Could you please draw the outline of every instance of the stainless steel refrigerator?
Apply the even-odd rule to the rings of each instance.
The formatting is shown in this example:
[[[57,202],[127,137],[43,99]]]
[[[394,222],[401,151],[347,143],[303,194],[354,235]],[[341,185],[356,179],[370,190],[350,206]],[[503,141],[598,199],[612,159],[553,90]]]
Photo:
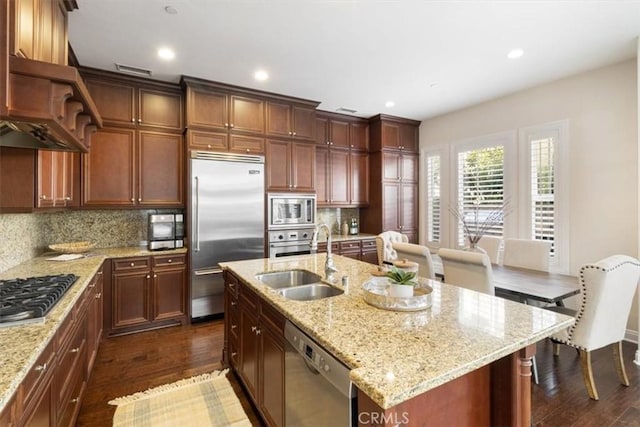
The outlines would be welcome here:
[[[191,315],[192,319],[224,312],[223,294],[224,284],[219,262],[260,258],[264,258],[264,157],[258,156],[223,154],[204,152],[192,152],[191,165],[191,226],[190,230],[191,276]]]

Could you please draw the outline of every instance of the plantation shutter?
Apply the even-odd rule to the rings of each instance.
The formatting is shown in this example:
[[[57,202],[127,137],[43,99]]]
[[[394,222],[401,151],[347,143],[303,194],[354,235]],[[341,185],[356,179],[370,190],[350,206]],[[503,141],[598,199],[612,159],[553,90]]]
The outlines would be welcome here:
[[[441,159],[440,155],[427,155],[427,169],[426,173],[427,177],[426,189],[427,193],[427,238],[428,242],[438,243],[441,242]]]
[[[504,202],[504,146],[496,146],[487,148],[458,152],[458,210],[472,230],[476,229],[489,215],[493,211],[500,209]],[[485,235],[503,236],[504,221],[501,221],[487,229]],[[462,224],[458,223],[458,243],[461,247],[466,245]]]
[[[530,139],[531,177],[531,238],[537,240],[547,240],[552,242],[552,248],[551,252],[552,256],[554,252],[553,246],[554,236],[554,220],[555,208],[554,204],[555,184],[555,172],[554,167],[555,161],[554,142],[555,138],[550,136],[543,138]]]

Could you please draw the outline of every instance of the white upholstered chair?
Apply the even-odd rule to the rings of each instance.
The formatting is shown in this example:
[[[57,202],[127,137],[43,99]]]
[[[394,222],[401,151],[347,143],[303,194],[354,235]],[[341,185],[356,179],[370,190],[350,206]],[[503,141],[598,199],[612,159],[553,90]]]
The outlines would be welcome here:
[[[445,248],[441,248],[438,253],[442,261],[445,283],[467,288],[479,292],[495,295],[491,262],[488,256],[484,253]]]
[[[435,279],[435,274],[431,255],[428,247],[410,243],[396,242],[391,244],[397,255],[397,259],[401,260],[406,259],[419,264],[418,276],[430,279]]]
[[[509,266],[542,271],[549,271],[549,263],[551,246],[551,242],[541,240],[515,239],[505,238],[504,243],[502,262],[503,266]]]
[[[385,260],[390,263],[397,259],[396,251],[393,248],[393,243],[401,242],[402,243],[408,243],[408,237],[401,233],[393,231],[385,231],[376,236],[376,244],[378,259],[378,264],[382,266]]]
[[[576,324],[550,337],[554,342],[554,354],[559,355],[559,342],[571,346],[579,350],[584,382],[590,399],[599,400],[593,377],[591,363],[591,351],[610,345],[612,346],[618,376],[622,384],[629,386],[629,381],[624,367],[621,344],[624,337],[628,318],[640,275],[640,260],[624,255],[614,255],[592,264],[582,265],[579,275],[582,300],[577,312],[571,313],[569,309],[562,307],[549,307],[550,310],[567,314],[573,314],[576,318]]]
[[[500,264],[500,254],[502,243],[502,237],[492,236],[482,236],[477,245],[486,252],[490,259],[492,264]]]

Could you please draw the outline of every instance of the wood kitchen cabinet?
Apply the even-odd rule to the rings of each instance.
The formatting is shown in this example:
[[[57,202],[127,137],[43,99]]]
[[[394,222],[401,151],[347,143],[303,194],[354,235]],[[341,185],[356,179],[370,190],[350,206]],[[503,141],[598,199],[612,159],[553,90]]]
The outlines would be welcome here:
[[[36,207],[40,208],[57,207],[68,207],[80,205],[77,197],[79,182],[78,175],[79,161],[79,154],[70,152],[39,150],[37,152],[37,190]]]
[[[319,145],[331,146],[333,148],[341,148],[365,151],[369,151],[369,122],[364,119],[331,112],[318,111],[316,115],[316,125],[315,142]]]
[[[168,131],[182,131],[184,127],[183,112],[183,103],[181,91],[172,85],[151,85],[143,79],[121,78],[111,73],[82,69],[82,73],[85,78],[86,85],[101,115],[105,125],[129,128],[153,128]]]
[[[183,188],[183,142],[180,134],[119,128],[109,128],[105,127],[94,134],[90,152],[83,155],[84,181],[83,206],[128,207],[180,207],[184,205]]]
[[[272,140],[268,139],[266,142],[266,183],[267,191],[315,192],[315,146],[311,144],[279,140]]]
[[[376,243],[375,238],[368,238],[364,239],[358,239],[342,240],[338,242],[332,242],[332,254],[345,256],[362,261],[377,265],[378,265]],[[318,253],[327,253],[327,245],[325,241],[318,244]]]
[[[186,255],[182,254],[162,255],[151,257],[140,257],[116,259],[112,261],[112,269],[109,300],[106,304],[111,306],[111,313],[108,317],[109,335],[116,335],[178,324],[186,322]]]
[[[315,125],[316,119],[315,106],[303,106],[284,102],[272,101],[267,101],[267,108],[266,131],[267,136],[284,137],[289,137],[313,141],[315,137]]]
[[[241,154],[259,155],[265,153],[265,138],[257,136],[228,134],[189,129],[186,133],[188,148],[194,150],[220,152],[227,152]]]
[[[284,317],[241,282],[231,272],[225,271],[225,297],[230,303],[236,301],[238,309],[238,318],[234,320],[233,316],[225,317],[225,357],[225,363],[229,364],[235,369],[258,410],[268,425],[285,426],[284,392],[284,366],[285,360]],[[233,346],[237,339],[238,347],[234,350]],[[232,331],[239,330],[236,338]]]
[[[371,149],[376,151],[370,154],[370,205],[361,211],[360,231],[378,235],[381,231],[395,230],[408,236],[410,242],[416,243],[418,239],[418,181],[419,157],[417,153],[419,122],[390,116],[379,115],[371,119]]]
[[[8,27],[13,31],[9,31],[9,54],[25,58],[63,65],[67,65],[68,52],[67,33],[67,13],[73,10],[73,3],[54,0],[13,0],[8,2],[10,8],[9,15],[10,22]]]
[[[87,289],[87,379],[93,368],[96,358],[103,331],[103,290],[104,276],[102,266],[92,279]]]

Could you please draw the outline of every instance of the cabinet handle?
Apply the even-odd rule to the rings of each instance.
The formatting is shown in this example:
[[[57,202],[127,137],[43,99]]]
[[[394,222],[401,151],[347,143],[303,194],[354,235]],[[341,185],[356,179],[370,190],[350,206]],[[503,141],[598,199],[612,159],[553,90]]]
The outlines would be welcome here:
[[[96,285],[95,282],[92,282],[88,287],[92,289],[93,287],[94,289]]]
[[[101,293],[96,293],[95,297],[96,299],[100,299],[101,297]]]
[[[237,328],[237,325],[231,325],[231,328],[232,330]]]
[[[231,306],[236,306],[237,304],[237,302],[233,301],[231,301]]]
[[[255,332],[257,334],[255,335],[260,335],[261,331],[261,330],[257,328]]]
[[[232,357],[236,357],[237,356],[237,352],[232,352],[231,355]]]
[[[98,271],[97,274],[97,275],[101,275],[100,276],[104,273],[102,271]]]
[[[42,372],[46,370],[47,368],[47,363],[45,362],[44,364],[35,366],[34,369],[37,372]]]
[[[39,198],[42,200],[46,200],[47,198],[47,196],[45,195],[43,195]]]
[[[72,199],[70,198],[72,197],[69,196],[65,197],[66,202],[67,201],[70,201]]]
[[[72,349],[71,348],[70,353],[77,353],[81,350],[79,349],[81,348],[77,347]]]
[[[70,402],[74,404],[76,404],[79,400],[80,399],[76,397],[76,398],[71,399],[71,401]]]
[[[139,119],[137,120],[140,125],[142,123],[142,119]]]
[[[256,332],[257,328],[256,326],[252,326],[251,329],[252,332]]]

